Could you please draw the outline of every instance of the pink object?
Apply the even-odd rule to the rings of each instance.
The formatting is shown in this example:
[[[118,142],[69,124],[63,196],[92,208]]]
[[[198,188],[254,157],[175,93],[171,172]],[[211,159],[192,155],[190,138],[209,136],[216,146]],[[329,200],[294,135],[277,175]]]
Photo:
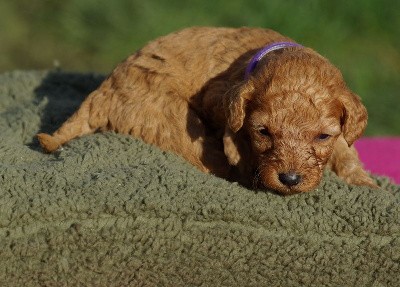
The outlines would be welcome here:
[[[391,178],[395,183],[400,184],[400,137],[372,137],[370,138],[362,138],[355,142],[355,146],[359,154],[359,156],[364,165],[365,169],[376,175],[381,175],[386,176]]]

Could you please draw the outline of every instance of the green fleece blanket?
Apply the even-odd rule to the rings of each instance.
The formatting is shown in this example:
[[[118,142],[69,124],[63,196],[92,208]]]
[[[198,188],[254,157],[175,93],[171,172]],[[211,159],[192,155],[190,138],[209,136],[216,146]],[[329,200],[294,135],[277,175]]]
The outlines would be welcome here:
[[[348,186],[333,174],[326,173],[323,181],[315,192],[287,197],[264,191],[254,191],[198,171],[179,157],[159,150],[131,137],[111,133],[91,135],[72,141],[56,154],[43,154],[34,136],[38,131],[52,132],[75,110],[89,92],[104,79],[100,76],[59,72],[16,72],[0,74],[0,286],[400,286],[400,186],[393,185],[385,178],[376,178],[383,190],[374,190],[364,187]]]

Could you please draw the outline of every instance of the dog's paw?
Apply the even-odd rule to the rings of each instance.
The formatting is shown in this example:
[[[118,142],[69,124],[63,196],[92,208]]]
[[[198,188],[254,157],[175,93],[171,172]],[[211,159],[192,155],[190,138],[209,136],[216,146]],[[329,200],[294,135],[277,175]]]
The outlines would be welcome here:
[[[59,141],[54,137],[50,135],[43,133],[39,133],[41,134],[37,134],[37,139],[38,137],[39,142],[43,149],[47,152],[53,152],[57,150],[61,145],[60,141]]]
[[[347,183],[352,185],[365,186],[375,189],[380,189],[380,188],[376,183],[368,174],[368,173],[363,170],[359,170],[361,171],[354,172],[348,175],[344,178]]]

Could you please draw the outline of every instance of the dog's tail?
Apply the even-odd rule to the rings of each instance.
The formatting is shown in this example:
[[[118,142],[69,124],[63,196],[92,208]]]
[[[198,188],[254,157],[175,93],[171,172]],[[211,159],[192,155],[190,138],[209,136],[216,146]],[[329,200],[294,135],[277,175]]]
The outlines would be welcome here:
[[[107,126],[111,98],[112,94],[102,91],[107,91],[107,87],[101,87],[90,94],[81,105],[77,111],[56,131],[51,135],[43,133],[36,134],[41,146],[47,152],[52,152],[58,149],[62,145],[72,139],[81,136],[92,133],[99,129]]]

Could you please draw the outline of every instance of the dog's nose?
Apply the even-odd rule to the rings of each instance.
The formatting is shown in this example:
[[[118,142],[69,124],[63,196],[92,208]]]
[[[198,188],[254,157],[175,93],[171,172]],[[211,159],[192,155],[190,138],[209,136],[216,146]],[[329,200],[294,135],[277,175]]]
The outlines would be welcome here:
[[[289,172],[287,173],[281,173],[278,175],[280,182],[287,186],[293,186],[298,184],[301,180],[301,176],[298,174],[294,172]]]

